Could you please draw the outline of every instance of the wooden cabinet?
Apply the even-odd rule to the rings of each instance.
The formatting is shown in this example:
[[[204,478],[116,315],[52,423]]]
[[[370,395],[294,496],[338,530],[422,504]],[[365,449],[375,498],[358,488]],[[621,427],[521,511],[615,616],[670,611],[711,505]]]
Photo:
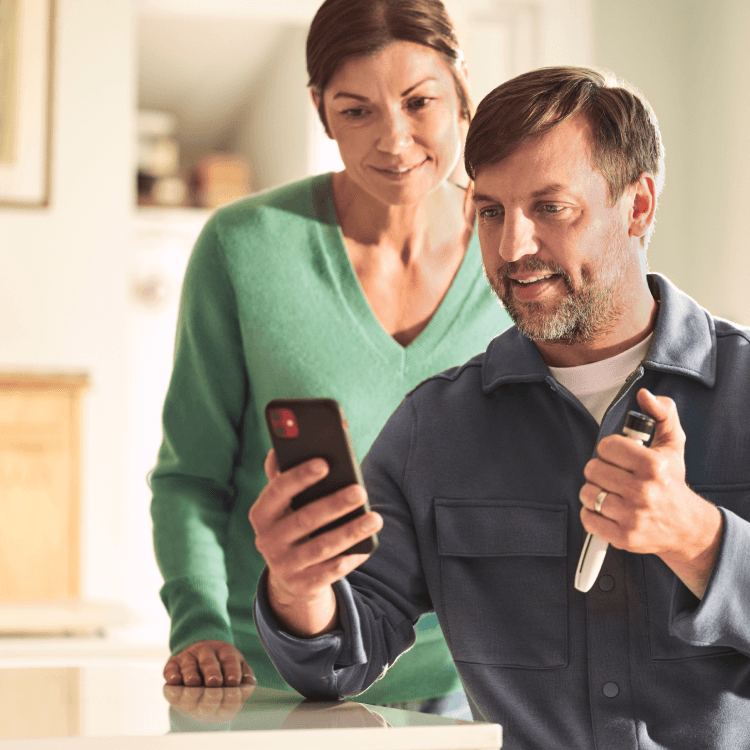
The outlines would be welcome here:
[[[54,375],[0,374],[0,516],[2,523],[0,534],[0,602],[37,602],[76,599],[80,592],[80,491],[81,443],[80,404],[87,382],[86,375]]]

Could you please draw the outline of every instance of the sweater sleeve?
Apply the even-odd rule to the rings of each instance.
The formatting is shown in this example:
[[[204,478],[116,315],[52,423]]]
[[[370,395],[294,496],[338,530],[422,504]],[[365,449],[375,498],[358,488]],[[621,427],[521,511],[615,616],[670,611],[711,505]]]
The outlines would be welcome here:
[[[276,621],[267,600],[264,575],[258,588],[255,605],[255,621],[264,646],[279,672],[292,687],[309,698],[338,699],[360,694],[386,673],[388,669],[415,641],[415,625],[420,616],[432,609],[420,560],[416,535],[410,509],[403,490],[403,480],[408,459],[411,433],[411,409],[406,401],[389,420],[363,462],[363,473],[371,507],[382,515],[384,520],[377,549],[359,568],[333,586],[339,609],[339,630],[311,639],[297,638],[285,632]]]
[[[678,579],[675,584],[670,621],[670,629],[673,634],[692,645],[703,646],[727,646],[750,656],[750,597],[747,593],[750,589],[750,522],[724,508],[720,508],[723,519],[723,531],[718,556],[703,599],[699,601]]]
[[[180,304],[173,371],[163,411],[163,439],[156,466],[149,478],[152,495],[153,536],[157,561],[165,582],[160,594],[171,619],[170,648],[173,654],[195,641],[210,639],[232,641],[227,605],[227,576],[224,553],[229,516],[235,495],[233,475],[240,448],[242,416],[247,403],[249,389],[243,355],[235,295],[217,233],[216,219],[211,219],[199,237],[186,271]]]

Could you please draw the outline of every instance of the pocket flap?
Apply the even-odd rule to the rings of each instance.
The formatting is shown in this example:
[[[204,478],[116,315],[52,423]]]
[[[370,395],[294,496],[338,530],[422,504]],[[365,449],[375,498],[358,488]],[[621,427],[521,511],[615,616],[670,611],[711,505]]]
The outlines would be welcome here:
[[[436,499],[435,503],[438,549],[439,555],[472,557],[525,555],[542,556],[566,556],[568,506],[561,504],[538,504],[509,500],[484,500]]]

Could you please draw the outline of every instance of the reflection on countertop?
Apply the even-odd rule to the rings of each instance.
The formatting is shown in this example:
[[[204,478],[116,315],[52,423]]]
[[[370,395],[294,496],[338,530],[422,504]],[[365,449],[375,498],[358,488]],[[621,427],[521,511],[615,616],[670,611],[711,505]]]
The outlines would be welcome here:
[[[283,691],[249,686],[230,688],[200,688],[188,687],[178,688],[164,685],[165,696],[170,703],[170,723],[172,732],[197,731],[292,729],[350,728],[363,727],[390,727],[394,726],[379,711],[390,711],[382,707],[369,707],[363,704],[348,701],[334,702],[305,701],[301,696]],[[432,717],[442,719],[441,723],[456,723],[442,717]]]
[[[164,685],[161,662],[113,661],[53,666],[0,668],[0,746],[7,740],[54,738],[142,738],[181,733],[261,732],[255,738],[260,741],[261,735],[286,730],[301,740],[306,730],[344,730],[329,733],[332,740],[341,739],[352,730],[360,730],[363,738],[373,731],[405,729],[398,736],[404,738],[420,726],[436,739],[427,745],[417,743],[419,747],[483,748],[500,747],[500,728],[495,726],[349,701],[323,702],[306,700],[297,693],[247,685],[229,688],[179,687]],[[472,744],[471,734],[478,736],[482,728],[487,732],[480,745]],[[444,746],[446,728],[455,741]],[[383,734],[383,748],[391,744]],[[488,745],[485,737],[497,738]]]

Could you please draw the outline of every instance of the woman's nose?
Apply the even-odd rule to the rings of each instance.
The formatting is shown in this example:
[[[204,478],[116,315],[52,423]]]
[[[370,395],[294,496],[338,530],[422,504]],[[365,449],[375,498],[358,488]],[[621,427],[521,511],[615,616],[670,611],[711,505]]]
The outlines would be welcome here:
[[[377,148],[381,151],[395,154],[401,152],[411,144],[413,139],[411,128],[411,123],[405,112],[399,110],[398,112],[389,112],[382,119],[381,129],[377,143]]]

